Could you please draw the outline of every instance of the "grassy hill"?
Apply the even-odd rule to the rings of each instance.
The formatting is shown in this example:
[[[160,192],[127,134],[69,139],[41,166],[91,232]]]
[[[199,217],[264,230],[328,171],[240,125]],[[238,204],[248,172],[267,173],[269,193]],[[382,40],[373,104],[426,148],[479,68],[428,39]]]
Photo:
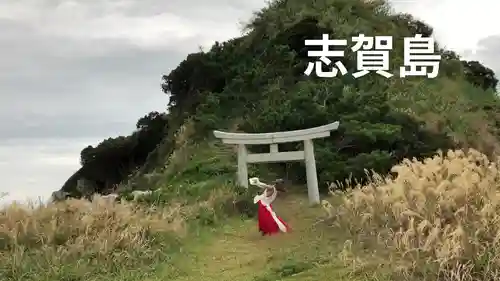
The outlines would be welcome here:
[[[386,79],[373,74],[357,79],[347,75],[330,79],[303,76],[309,59],[305,56],[304,39],[318,38],[323,32],[337,38],[348,38],[363,33],[367,35],[393,35],[394,49],[391,54],[391,69],[396,70],[403,60],[402,38],[419,33],[430,37],[432,28],[408,15],[393,14],[385,1],[324,0],[314,1],[273,1],[253,17],[244,36],[214,45],[210,51],[191,54],[164,78],[163,91],[171,97],[167,113],[152,112],[139,120],[136,131],[129,136],[107,139],[97,146],[83,148],[81,155],[82,167],[61,188],[74,198],[31,210],[12,205],[0,212],[0,280],[192,280],[202,278],[209,280],[316,280],[326,278],[345,280],[496,280],[498,267],[497,223],[499,124],[500,102],[494,89],[498,81],[490,70],[477,63],[462,61],[455,53],[437,48],[442,57],[440,76],[434,79],[418,77]],[[340,128],[331,137],[315,142],[318,172],[323,196],[333,207],[308,207],[306,203],[305,175],[302,163],[250,166],[249,174],[268,179],[278,176],[288,178],[294,185],[290,193],[278,199],[277,212],[292,224],[293,233],[267,239],[258,236],[255,219],[256,208],[251,201],[256,189],[244,190],[234,184],[235,150],[213,139],[212,130],[256,132],[284,131],[318,126],[340,120]],[[126,200],[129,190],[159,190],[135,203]],[[120,191],[124,202],[110,203],[97,196],[91,202],[83,198]],[[356,67],[355,53],[347,51],[342,63],[351,71]],[[285,150],[301,148],[299,143],[279,148]],[[85,179],[88,185],[78,186],[78,179]],[[267,148],[253,147],[251,151],[257,152]],[[446,154],[435,156],[438,150]]]

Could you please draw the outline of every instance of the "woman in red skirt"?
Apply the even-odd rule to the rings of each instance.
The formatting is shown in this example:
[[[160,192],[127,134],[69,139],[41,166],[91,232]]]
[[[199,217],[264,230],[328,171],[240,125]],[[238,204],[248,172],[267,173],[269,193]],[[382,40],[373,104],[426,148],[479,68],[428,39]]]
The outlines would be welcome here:
[[[265,191],[263,193],[254,197],[254,203],[259,204],[258,209],[258,224],[259,230],[263,235],[271,235],[282,232],[289,232],[289,228],[287,224],[273,211],[271,203],[276,199],[278,190],[283,191],[282,185],[282,181],[277,181],[272,185],[270,185],[260,182],[259,178],[253,178],[249,179],[250,184],[257,186],[263,189]]]

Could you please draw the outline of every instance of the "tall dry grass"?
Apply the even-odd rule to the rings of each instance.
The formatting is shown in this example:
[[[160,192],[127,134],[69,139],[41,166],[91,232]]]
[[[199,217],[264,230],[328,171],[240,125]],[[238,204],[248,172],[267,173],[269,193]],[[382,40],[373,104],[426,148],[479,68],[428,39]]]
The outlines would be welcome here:
[[[500,163],[489,161],[486,156],[474,150],[465,151],[449,151],[445,156],[441,153],[422,162],[415,160],[405,160],[391,170],[398,175],[387,179],[375,174],[371,183],[365,186],[358,186],[349,191],[346,196],[333,192],[335,198],[343,202],[332,210],[334,225],[349,232],[350,238],[344,257],[351,262],[359,262],[359,251],[371,252],[371,257],[362,261],[366,264],[375,261],[388,260],[392,268],[396,269],[398,278],[409,280],[500,280]],[[336,189],[340,184],[332,185],[332,191]]]
[[[126,202],[116,203],[97,197],[92,202],[81,200],[68,200],[63,202],[35,207],[13,204],[0,211],[0,280],[78,280],[96,274],[114,273],[120,268],[137,268],[142,263],[150,263],[161,256],[165,248],[161,246],[163,236],[176,237],[185,234],[185,218],[179,206],[174,205],[170,207],[150,209]]]

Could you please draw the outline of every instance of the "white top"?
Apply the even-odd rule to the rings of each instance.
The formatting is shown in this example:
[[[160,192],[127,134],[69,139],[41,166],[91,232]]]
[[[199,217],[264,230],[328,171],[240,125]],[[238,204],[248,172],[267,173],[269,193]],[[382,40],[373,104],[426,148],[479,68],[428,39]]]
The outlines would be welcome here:
[[[265,190],[264,191],[263,193],[254,197],[254,203],[260,202],[261,200],[263,204],[267,206],[271,204],[276,198],[277,194],[277,191],[274,185],[269,185],[260,181],[258,177],[254,177],[249,179],[249,183],[252,185],[257,186]],[[268,189],[272,189],[273,191],[272,195],[267,197],[266,192]]]
[[[260,201],[266,206],[268,206],[276,199],[277,195],[277,191],[275,187],[273,186],[267,188],[272,188],[273,192],[270,196],[267,196],[266,191],[267,193],[267,190],[263,190],[265,191],[261,194],[254,197],[254,204]]]

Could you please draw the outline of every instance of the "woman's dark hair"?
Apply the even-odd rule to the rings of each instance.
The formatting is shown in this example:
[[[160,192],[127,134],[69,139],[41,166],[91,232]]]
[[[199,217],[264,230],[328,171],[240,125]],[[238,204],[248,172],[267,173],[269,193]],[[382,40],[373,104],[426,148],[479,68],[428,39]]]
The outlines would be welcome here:
[[[283,192],[286,192],[285,183],[286,182],[282,179],[278,179],[274,181],[273,184],[275,186],[276,190]]]

